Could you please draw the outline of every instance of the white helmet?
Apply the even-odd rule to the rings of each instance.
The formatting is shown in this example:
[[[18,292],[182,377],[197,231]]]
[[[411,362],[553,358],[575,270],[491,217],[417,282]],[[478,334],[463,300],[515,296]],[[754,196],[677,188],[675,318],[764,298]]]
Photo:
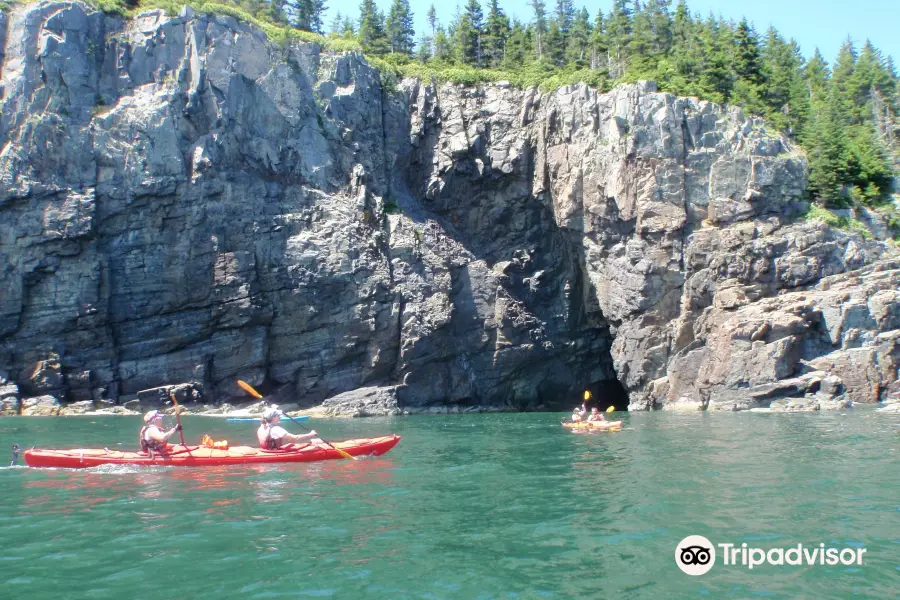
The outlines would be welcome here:
[[[276,407],[270,407],[265,410],[263,414],[262,419],[266,422],[271,422],[274,418],[283,416],[283,412]]]

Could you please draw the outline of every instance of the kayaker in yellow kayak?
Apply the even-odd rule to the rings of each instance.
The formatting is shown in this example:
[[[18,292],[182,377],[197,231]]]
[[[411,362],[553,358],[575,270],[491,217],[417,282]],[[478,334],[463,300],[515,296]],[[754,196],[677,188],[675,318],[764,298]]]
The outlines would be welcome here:
[[[573,409],[573,413],[571,417],[572,422],[583,422],[587,413],[586,403],[591,399],[591,391],[585,390],[583,398],[584,400],[581,407],[577,407]]]
[[[166,453],[168,439],[175,433],[181,430],[180,423],[165,433],[162,429],[163,419],[163,413],[157,410],[150,410],[144,417],[144,421],[145,425],[141,428],[139,435],[139,440],[141,451],[151,454],[156,453]]]
[[[274,450],[282,447],[287,442],[295,442],[308,441],[317,442],[317,434],[314,429],[307,434],[291,434],[279,425],[280,417],[284,414],[281,410],[274,408],[269,408],[265,410],[261,419],[262,423],[257,431],[258,440],[262,449],[267,450]]]
[[[573,411],[571,418],[572,422],[582,422],[586,413],[587,413],[586,408],[583,404],[580,408],[576,407]]]
[[[593,407],[590,414],[587,418],[587,422],[596,422],[605,421],[606,419],[602,412],[601,414],[597,407]]]

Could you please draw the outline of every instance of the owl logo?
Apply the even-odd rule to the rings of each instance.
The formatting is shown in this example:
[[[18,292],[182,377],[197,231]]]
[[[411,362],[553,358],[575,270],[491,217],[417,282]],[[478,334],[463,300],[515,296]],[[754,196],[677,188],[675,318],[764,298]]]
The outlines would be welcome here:
[[[703,536],[692,535],[685,538],[676,546],[675,555],[676,565],[685,573],[689,575],[695,576],[704,574],[710,570],[715,563],[715,545]]]

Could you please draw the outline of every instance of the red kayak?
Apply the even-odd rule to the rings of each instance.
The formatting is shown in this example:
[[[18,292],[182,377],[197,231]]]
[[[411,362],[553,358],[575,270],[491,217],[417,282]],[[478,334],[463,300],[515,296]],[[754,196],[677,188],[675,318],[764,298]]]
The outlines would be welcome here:
[[[192,467],[252,464],[308,462],[342,458],[341,454],[327,445],[299,444],[277,450],[267,450],[246,446],[239,446],[223,450],[199,446],[171,445],[169,454],[156,453],[152,459],[147,453],[117,451],[106,449],[83,449],[61,450],[31,449],[24,452],[26,465],[33,467],[84,468],[108,464],[155,466],[179,466]],[[351,456],[380,456],[392,449],[402,439],[398,434],[377,438],[348,440],[333,444]]]

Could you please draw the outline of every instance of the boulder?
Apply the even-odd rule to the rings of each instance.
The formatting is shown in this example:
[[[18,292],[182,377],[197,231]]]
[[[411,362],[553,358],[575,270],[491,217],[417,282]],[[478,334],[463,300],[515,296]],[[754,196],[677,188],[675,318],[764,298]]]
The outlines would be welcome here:
[[[326,415],[333,416],[366,417],[371,416],[392,416],[401,414],[402,412],[398,404],[397,392],[398,386],[391,386],[387,387],[372,387],[362,388],[334,396],[322,403],[321,408]]]
[[[19,414],[19,391],[17,385],[10,383],[0,383],[0,415],[5,416],[15,415]]]
[[[166,406],[172,406],[172,402],[171,398],[173,395],[180,405],[199,402],[203,399],[202,387],[193,383],[186,384],[169,385],[138,391],[137,396],[142,411],[162,408]]]
[[[24,416],[55,416],[59,414],[62,408],[61,404],[54,396],[48,395],[26,398],[21,402],[21,414]]]
[[[58,354],[50,353],[46,358],[29,363],[22,370],[18,379],[20,386],[24,393],[34,395],[49,392],[59,392],[64,388],[64,381]]]
[[[59,411],[59,415],[64,416],[77,415],[81,415],[95,411],[95,406],[93,401],[79,401],[77,402],[69,403]]]
[[[769,407],[771,412],[812,412],[820,410],[819,402],[812,398],[802,398],[800,399],[786,399],[773,401]]]

